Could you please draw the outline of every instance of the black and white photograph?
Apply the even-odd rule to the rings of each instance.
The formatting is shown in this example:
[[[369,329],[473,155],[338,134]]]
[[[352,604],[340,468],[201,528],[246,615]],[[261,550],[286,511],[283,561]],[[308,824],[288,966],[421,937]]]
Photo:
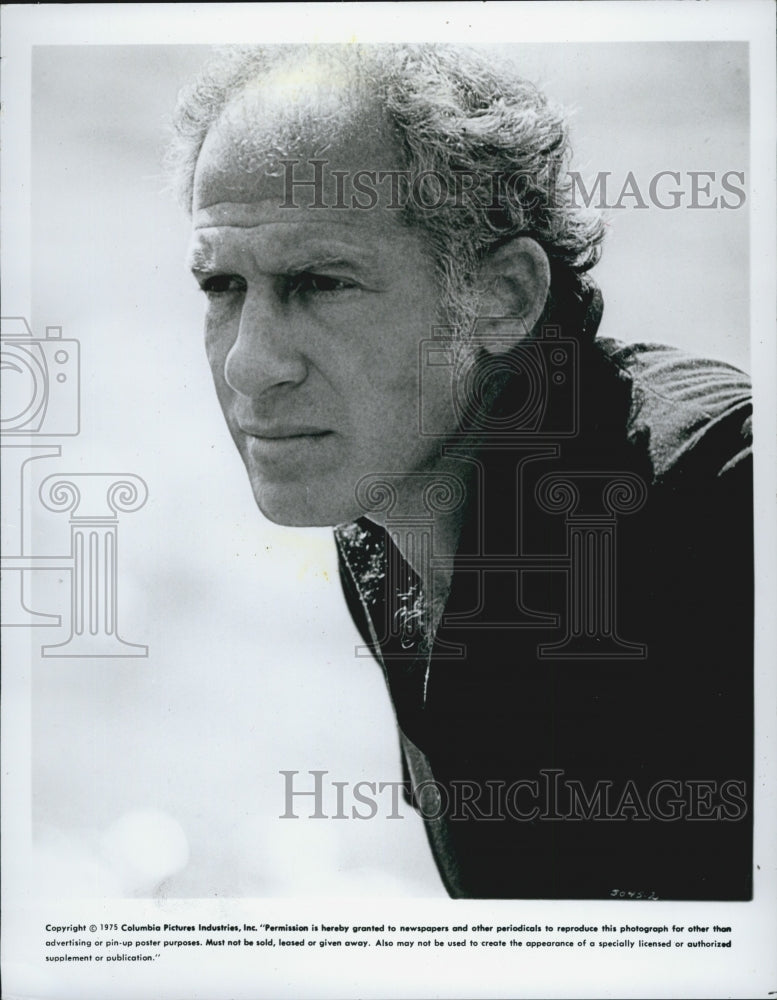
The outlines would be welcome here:
[[[191,4],[127,4],[4,6],[3,307],[2,311],[3,975],[9,999],[538,996],[765,996],[776,987],[773,898],[777,890],[775,762],[775,188],[774,6],[756,1],[736,4]]]

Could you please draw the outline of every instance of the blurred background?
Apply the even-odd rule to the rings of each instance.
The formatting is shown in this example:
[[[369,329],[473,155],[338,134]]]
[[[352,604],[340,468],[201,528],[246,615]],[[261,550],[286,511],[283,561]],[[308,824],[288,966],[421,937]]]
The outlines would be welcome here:
[[[402,820],[389,820],[386,807],[372,820],[284,820],[284,770],[297,770],[311,788],[310,769],[326,770],[330,781],[391,781],[400,779],[397,733],[380,671],[371,660],[353,655],[358,640],[342,601],[330,531],[279,529],[259,516],[212,390],[201,337],[204,300],[183,265],[189,226],[167,192],[160,164],[167,124],[178,91],[210,54],[204,46],[42,46],[33,50],[32,117],[32,328],[39,338],[53,324],[81,344],[81,433],[63,443],[62,458],[38,460],[30,490],[52,472],[132,472],[148,483],[149,501],[119,524],[119,632],[125,640],[149,645],[148,658],[41,658],[40,644],[63,641],[68,635],[69,579],[58,571],[36,573],[33,608],[63,615],[63,627],[32,630],[33,818],[38,855],[33,891],[49,894],[216,896],[305,894],[443,896],[421,824],[405,806]],[[606,302],[602,334],[628,341],[664,341],[748,368],[748,209],[690,209],[688,171],[714,171],[713,196],[726,171],[748,171],[748,75],[745,43],[609,43],[502,46],[528,76],[571,110],[576,168],[589,178],[608,170],[610,200],[615,202],[630,170],[646,200],[649,181],[660,170],[678,171],[686,195],[680,209],[636,208],[633,197],[609,213],[608,238],[597,275]],[[32,545],[41,555],[68,549],[67,517],[34,507]]]

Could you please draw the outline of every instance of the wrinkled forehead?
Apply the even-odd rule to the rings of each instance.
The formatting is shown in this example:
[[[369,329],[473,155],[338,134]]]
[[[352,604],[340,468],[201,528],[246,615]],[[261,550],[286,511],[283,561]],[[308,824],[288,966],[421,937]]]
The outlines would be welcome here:
[[[310,62],[303,65],[282,67],[249,83],[229,102],[208,132],[199,155],[195,172],[194,208],[226,200],[245,202],[268,197],[268,191],[277,187],[271,180],[286,177],[290,159],[299,160],[298,177],[313,176],[312,160],[325,160],[327,172],[344,171],[351,177],[358,171],[398,170],[401,166],[401,157],[375,98],[342,67]]]

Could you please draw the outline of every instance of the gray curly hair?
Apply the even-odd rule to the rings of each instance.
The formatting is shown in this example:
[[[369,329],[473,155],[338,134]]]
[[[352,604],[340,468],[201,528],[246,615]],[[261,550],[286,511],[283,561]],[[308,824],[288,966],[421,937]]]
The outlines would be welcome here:
[[[577,207],[569,196],[570,184],[566,171],[570,153],[565,115],[532,84],[516,76],[512,67],[480,52],[456,46],[421,44],[231,46],[219,51],[196,81],[179,94],[167,162],[178,198],[185,208],[191,211],[195,168],[206,134],[235,97],[282,64],[324,59],[349,75],[362,94],[369,94],[380,108],[407,172],[423,181],[418,197],[409,199],[400,212],[405,224],[420,227],[432,255],[447,318],[461,328],[468,328],[475,315],[476,283],[480,262],[489,251],[519,234],[531,236],[544,248],[551,266],[551,296],[577,290],[581,276],[598,261],[605,226],[597,213]],[[440,186],[433,178],[451,178],[466,173],[475,178],[467,199],[452,196],[455,184],[447,184],[447,197],[440,198]]]

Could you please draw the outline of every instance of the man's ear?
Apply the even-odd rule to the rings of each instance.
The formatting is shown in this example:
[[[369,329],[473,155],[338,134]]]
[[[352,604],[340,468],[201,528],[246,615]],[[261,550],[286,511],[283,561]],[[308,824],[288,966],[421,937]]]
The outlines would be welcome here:
[[[547,255],[540,245],[530,237],[520,236],[498,247],[483,260],[480,273],[480,292],[476,338],[477,343],[493,354],[505,353],[522,340],[529,336],[544,310],[550,286],[550,268]]]

